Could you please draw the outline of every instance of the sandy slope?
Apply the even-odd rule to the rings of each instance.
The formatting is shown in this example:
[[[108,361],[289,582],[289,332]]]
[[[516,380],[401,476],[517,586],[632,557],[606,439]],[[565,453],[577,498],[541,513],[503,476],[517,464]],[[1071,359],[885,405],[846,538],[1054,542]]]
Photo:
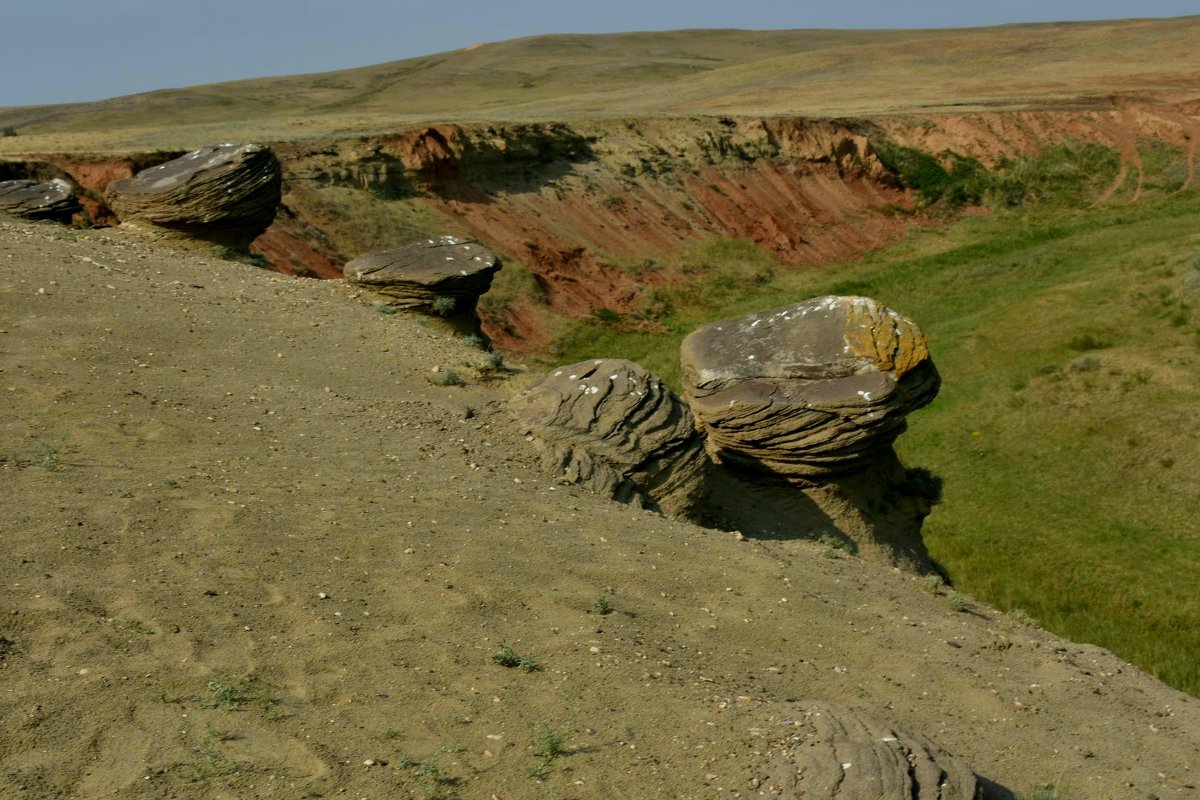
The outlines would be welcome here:
[[[907,575],[848,558],[827,558],[810,542],[749,542],[622,507],[542,478],[514,424],[495,406],[522,378],[484,384],[469,365],[479,354],[413,319],[383,315],[338,283],[301,281],[106,235],[0,222],[0,564],[0,798],[95,797],[770,797],[768,787],[750,788],[806,698],[827,698],[855,705],[935,738],[992,780],[1019,792],[1048,781],[1073,798],[1195,797],[1200,783],[1200,704],[1094,647],[1070,644],[978,605],[957,613]],[[544,725],[565,734],[565,753],[531,778]],[[491,662],[503,642],[543,667],[527,673]],[[460,372],[467,387],[435,386],[434,365]],[[591,612],[598,596],[608,597],[613,614]]]

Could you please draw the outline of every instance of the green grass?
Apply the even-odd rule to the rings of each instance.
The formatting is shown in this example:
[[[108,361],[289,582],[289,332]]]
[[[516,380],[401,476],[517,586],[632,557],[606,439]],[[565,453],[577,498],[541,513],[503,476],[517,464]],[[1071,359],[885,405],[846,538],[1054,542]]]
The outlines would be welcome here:
[[[625,330],[619,325],[582,324],[561,339],[563,363],[614,355],[632,358],[679,387],[678,344],[697,325],[827,294],[870,294],[917,321],[928,335],[944,384],[937,402],[914,415],[897,446],[904,461],[944,478],[943,499],[925,525],[927,545],[961,590],[1006,610],[1019,609],[1069,639],[1099,643],[1184,691],[1200,696],[1200,597],[1190,590],[1200,569],[1200,419],[1200,311],[1200,241],[1196,237],[1200,192],[1171,190],[1130,205],[1126,187],[1103,206],[1087,208],[1087,201],[1111,182],[1117,164],[1102,151],[1069,147],[1048,152],[1020,167],[1031,199],[1025,209],[961,221],[944,230],[916,230],[903,242],[858,262],[809,271],[765,270],[766,254],[747,257],[747,243],[720,242],[686,256],[675,268],[700,265],[696,285],[663,291],[657,331]],[[1171,173],[1165,158],[1149,181]]]
[[[530,656],[519,654],[510,646],[502,643],[499,650],[490,656],[492,662],[506,668],[515,668],[525,672],[535,672],[541,669],[540,665]]]
[[[329,234],[330,245],[350,259],[369,253],[396,248],[415,241],[442,235],[448,232],[463,233],[459,226],[427,205],[397,196],[411,191],[405,187],[382,182],[368,190],[333,186],[315,189],[307,186],[297,186],[288,193],[285,201]]]

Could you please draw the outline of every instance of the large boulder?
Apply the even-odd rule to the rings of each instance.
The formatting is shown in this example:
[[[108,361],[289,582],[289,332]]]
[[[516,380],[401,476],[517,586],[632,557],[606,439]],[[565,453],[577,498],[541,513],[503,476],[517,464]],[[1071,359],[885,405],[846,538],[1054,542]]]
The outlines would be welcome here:
[[[81,206],[76,195],[75,188],[69,181],[61,178],[54,178],[45,182],[38,182],[34,180],[12,180],[0,181],[0,213],[29,220],[52,220],[69,223],[73,214],[81,210]]]
[[[282,169],[274,154],[265,145],[224,143],[205,147],[178,158],[142,171],[132,178],[115,181],[107,187],[106,198],[125,228],[183,241],[191,240],[243,250],[272,223],[281,200]]]
[[[706,438],[706,446],[715,460],[744,471],[765,471],[804,485],[862,470],[906,428],[905,415],[933,400],[941,383],[921,331],[914,323],[870,298],[825,296],[771,311],[713,323],[690,334],[681,345],[685,396]]]
[[[615,499],[678,517],[693,518],[705,489],[705,474],[709,463],[687,407],[649,371],[631,361],[616,359],[597,359],[559,368],[510,402],[510,408],[526,428],[542,456],[544,466],[552,476],[585,486]]]
[[[454,236],[445,235],[435,238],[421,240],[396,249],[365,255],[348,262],[343,268],[344,277],[351,282],[381,295],[388,304],[398,308],[429,311],[444,315],[468,313],[473,315],[478,298],[488,290],[495,274],[502,266],[500,260],[491,252],[476,242]]]
[[[940,481],[926,471],[905,469],[896,456],[891,443],[906,428],[906,414],[931,402],[941,384],[922,333],[914,323],[870,298],[825,296],[769,312],[714,323],[692,333],[682,344],[684,392],[711,457],[724,467],[713,476],[707,514],[715,524],[759,537],[820,539],[872,559],[924,573],[933,569],[919,530],[940,494]]]
[[[783,800],[860,800],[865,797],[880,800],[981,800],[984,796],[983,785],[967,761],[952,755],[924,735],[908,732],[890,723],[836,703],[822,701],[796,704],[796,708],[787,711],[791,723],[782,729],[786,735],[776,737],[766,748],[767,762],[762,776],[754,778],[760,795]]]

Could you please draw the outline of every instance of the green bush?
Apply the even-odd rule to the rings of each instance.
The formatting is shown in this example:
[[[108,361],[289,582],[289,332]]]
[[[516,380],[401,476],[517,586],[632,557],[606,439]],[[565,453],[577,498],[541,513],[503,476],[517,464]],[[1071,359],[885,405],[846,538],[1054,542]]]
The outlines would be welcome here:
[[[970,204],[980,204],[998,185],[997,179],[976,159],[948,151],[943,152],[940,158],[920,150],[892,143],[884,143],[876,147],[877,154],[883,164],[897,179],[902,186],[916,192],[925,206],[937,204],[951,209]]]
[[[1081,206],[1093,201],[1098,194],[1113,181],[1120,167],[1120,156],[1115,150],[1098,144],[1065,140],[1032,156],[1014,159],[1002,159],[997,169],[1010,180],[1024,187],[1026,195],[1033,200],[1071,206]]]
[[[906,495],[922,497],[929,505],[936,505],[941,501],[943,493],[943,479],[928,469],[920,467],[906,469],[904,479],[900,486],[901,491]]]
[[[491,655],[492,662],[507,668],[515,668],[525,672],[532,672],[540,670],[540,667],[534,659],[528,656],[519,654],[510,646],[506,644],[501,644],[500,649]]]

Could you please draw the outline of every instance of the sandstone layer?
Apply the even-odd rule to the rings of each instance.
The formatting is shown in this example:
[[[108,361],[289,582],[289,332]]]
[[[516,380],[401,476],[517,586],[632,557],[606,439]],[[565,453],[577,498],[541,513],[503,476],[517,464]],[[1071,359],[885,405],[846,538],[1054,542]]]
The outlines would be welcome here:
[[[191,239],[243,249],[271,225],[281,200],[282,172],[280,164],[270,149],[263,145],[226,143],[201,148],[181,157],[142,171],[132,178],[109,183],[106,195],[109,203],[127,229],[138,230],[173,239]]]
[[[73,214],[81,209],[73,186],[67,180],[56,178],[43,183],[30,180],[16,180],[0,181],[0,213],[29,220],[54,220],[64,222],[69,222]]]
[[[348,281],[382,295],[391,306],[408,309],[430,310],[443,315],[454,313],[474,313],[475,303],[490,286],[494,276],[501,268],[501,263],[495,255],[476,242],[448,235],[414,242],[403,247],[360,257],[348,262],[343,269],[344,276]]]
[[[559,368],[510,402],[510,408],[530,433],[548,473],[626,503],[630,503],[678,517],[693,517],[702,496],[708,462],[688,408],[651,373],[639,365],[623,359],[598,359]]]
[[[969,763],[946,752],[942,747],[924,735],[907,732],[887,722],[840,704],[823,701],[801,703],[802,711],[784,729],[789,735],[774,742],[765,780],[759,783],[766,796],[780,800],[859,800],[864,797],[885,800],[982,800],[984,791]]]

